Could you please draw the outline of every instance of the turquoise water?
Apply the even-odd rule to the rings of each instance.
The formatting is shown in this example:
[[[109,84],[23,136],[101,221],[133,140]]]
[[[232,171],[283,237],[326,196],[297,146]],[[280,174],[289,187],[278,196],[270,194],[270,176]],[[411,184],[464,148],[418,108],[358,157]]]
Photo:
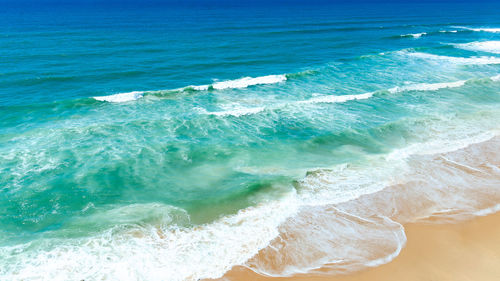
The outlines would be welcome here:
[[[497,136],[500,117],[500,18],[497,3],[349,4],[217,4],[200,2],[188,4],[110,5],[22,6],[13,4],[0,11],[0,144],[0,280],[69,279],[102,280],[186,280],[220,276],[234,264],[243,264],[279,234],[279,226],[306,206],[344,202],[382,189],[395,170],[386,167],[393,157],[423,152],[438,152]],[[318,175],[330,171],[327,187]]]

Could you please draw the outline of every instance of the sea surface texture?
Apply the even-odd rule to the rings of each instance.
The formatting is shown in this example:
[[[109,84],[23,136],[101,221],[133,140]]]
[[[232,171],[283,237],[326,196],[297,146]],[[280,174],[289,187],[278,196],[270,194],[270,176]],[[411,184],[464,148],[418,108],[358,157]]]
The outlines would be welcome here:
[[[500,203],[500,37],[500,1],[478,1],[402,3],[394,2],[242,2],[191,1],[187,2],[3,1],[0,10],[0,280],[194,280],[220,277],[232,267],[240,264],[267,276],[288,276],[305,272],[344,273],[385,263],[396,257],[406,242],[403,223],[414,221],[449,222],[497,211]]]

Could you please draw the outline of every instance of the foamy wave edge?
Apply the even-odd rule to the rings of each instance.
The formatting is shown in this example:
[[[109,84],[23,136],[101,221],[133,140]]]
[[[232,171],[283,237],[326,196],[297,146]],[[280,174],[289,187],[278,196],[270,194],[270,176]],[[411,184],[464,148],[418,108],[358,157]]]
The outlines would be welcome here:
[[[301,205],[297,214],[280,226],[280,236],[272,240],[269,245],[246,263],[247,267],[261,274],[274,277],[291,276],[302,273],[317,274],[333,274],[346,273],[387,263],[398,255],[406,243],[406,236],[402,225],[409,222],[422,221],[429,223],[446,223],[459,221],[500,211],[500,194],[496,192],[500,171],[497,167],[500,154],[495,150],[500,146],[499,129],[485,132],[478,131],[467,138],[438,140],[416,144],[393,152],[372,164],[370,169],[358,171],[356,165],[342,165],[329,169],[322,169],[310,172],[300,183],[298,194]],[[337,197],[351,194],[355,198],[345,201],[336,201]]]
[[[456,88],[462,87],[470,81],[474,81],[476,78],[466,80],[462,80],[451,82],[429,83],[417,83],[394,87],[386,90],[382,90],[354,95],[324,95],[311,98],[307,100],[277,104],[269,107],[241,108],[233,109],[224,111],[210,112],[203,111],[203,113],[216,116],[223,117],[229,116],[238,117],[248,115],[257,114],[263,112],[267,109],[274,109],[292,105],[331,103],[344,103],[350,101],[364,100],[369,99],[378,93],[388,92],[392,94],[400,93],[408,91],[436,91],[441,89]],[[500,75],[495,75],[497,76],[487,77],[492,81],[500,81]]]
[[[400,184],[407,184],[400,176],[411,172],[411,165],[427,167],[426,163],[434,163],[429,172],[438,167],[442,161],[461,171],[481,173],[466,163],[461,163],[449,155],[437,155],[443,153],[454,152],[490,140],[499,134],[497,130],[481,133],[482,129],[459,123],[460,127],[453,120],[435,140],[416,144],[383,156],[373,156],[366,165],[369,169],[347,164],[311,171],[298,183],[298,190],[292,189],[280,199],[267,201],[256,206],[243,209],[234,215],[223,217],[212,223],[193,227],[183,227],[170,224],[175,215],[184,211],[161,204],[139,204],[125,207],[141,210],[145,213],[161,211],[163,224],[155,226],[121,226],[92,237],[67,241],[47,240],[40,243],[49,245],[35,252],[29,250],[36,246],[30,243],[11,247],[0,247],[0,257],[5,260],[18,256],[18,263],[7,264],[0,268],[0,275],[8,280],[35,280],[40,279],[63,280],[73,279],[140,280],[160,280],[167,276],[171,280],[197,280],[203,278],[218,278],[235,265],[243,265],[261,274],[272,276],[288,276],[307,272],[319,274],[319,268],[328,273],[348,272],[389,262],[400,253],[406,241],[403,223],[414,219],[425,220],[437,215],[445,215],[451,220],[491,213],[499,210],[498,204],[478,209],[472,204],[463,210],[430,204],[417,208],[418,212],[406,214],[396,205],[400,189],[389,189]],[[470,128],[474,130],[468,138],[458,137],[452,131]],[[420,189],[415,189],[420,194],[435,196],[433,191],[427,193]],[[457,202],[461,202],[460,192],[450,192],[450,196],[459,196]],[[113,216],[121,212],[112,210],[108,215]],[[280,265],[271,268],[269,262]],[[317,253],[322,253],[322,258],[317,258]]]
[[[95,100],[109,102],[113,102],[117,103],[124,102],[133,101],[143,97],[144,93],[143,91],[134,91],[132,92],[122,93],[105,96],[99,96],[93,97]]]
[[[474,42],[459,44],[452,44],[454,47],[466,50],[473,51],[490,52],[488,53],[500,54],[500,41],[476,41],[478,42]]]
[[[500,57],[489,56],[469,57],[455,57],[439,55],[432,54],[419,52],[399,51],[396,52],[403,55],[425,60],[432,61],[447,62],[459,65],[481,65],[500,64]]]
[[[425,35],[427,35],[427,32],[422,32],[420,33],[409,34],[399,35],[402,37],[411,37],[417,39]]]
[[[192,85],[177,89],[167,90],[143,91],[136,91],[125,93],[121,93],[105,96],[97,96],[93,98],[99,101],[113,102],[117,103],[133,101],[142,98],[146,94],[154,94],[171,91],[174,92],[179,92],[192,90],[196,91],[219,90],[232,89],[245,88],[250,86],[272,84],[283,82],[287,80],[287,76],[285,74],[281,75],[270,75],[252,78],[253,77],[244,77],[239,79],[217,82],[207,85]]]
[[[477,32],[485,32],[496,33],[500,33],[500,28],[492,28],[488,27],[476,28],[460,26],[456,26],[456,28],[460,28],[462,29],[469,30]]]

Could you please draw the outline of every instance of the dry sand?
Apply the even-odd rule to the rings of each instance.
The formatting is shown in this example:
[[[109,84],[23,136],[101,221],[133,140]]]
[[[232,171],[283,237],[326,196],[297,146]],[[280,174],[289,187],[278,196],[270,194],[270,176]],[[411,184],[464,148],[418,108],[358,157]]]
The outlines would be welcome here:
[[[467,280],[474,281],[500,281],[500,212],[495,214],[455,224],[423,224],[415,223],[405,225],[407,237],[407,244],[398,257],[388,264],[347,275],[323,276],[304,275],[287,278],[270,278],[262,276],[242,267],[235,267],[218,281],[227,280],[257,281],[296,280],[366,281],[463,281]]]

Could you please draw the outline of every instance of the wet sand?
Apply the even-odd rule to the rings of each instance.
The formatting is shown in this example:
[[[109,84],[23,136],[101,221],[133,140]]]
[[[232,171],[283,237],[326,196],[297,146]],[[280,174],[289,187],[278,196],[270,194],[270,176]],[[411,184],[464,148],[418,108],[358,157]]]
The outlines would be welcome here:
[[[311,275],[304,275],[287,278],[271,278],[262,276],[242,267],[235,267],[219,280],[264,281],[286,280],[291,281],[319,280],[340,281],[428,281],[496,281],[500,280],[500,212],[494,214],[455,224],[431,224],[413,223],[404,225],[407,238],[407,244],[400,254],[391,262],[387,264],[346,275],[325,276]]]

